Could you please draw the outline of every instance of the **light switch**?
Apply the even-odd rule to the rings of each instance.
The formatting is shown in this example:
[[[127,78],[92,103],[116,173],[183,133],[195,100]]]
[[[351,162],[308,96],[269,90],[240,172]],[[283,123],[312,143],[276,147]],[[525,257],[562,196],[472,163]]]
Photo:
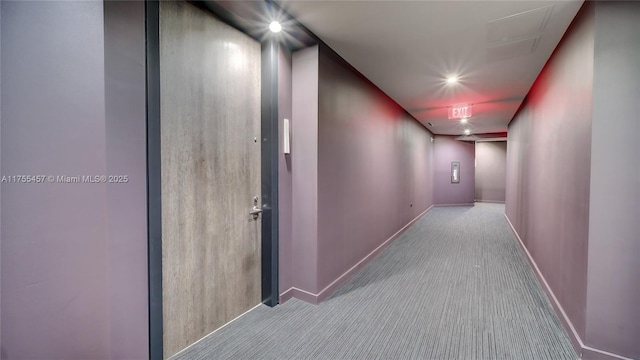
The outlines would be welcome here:
[[[284,132],[283,137],[283,153],[286,154],[290,154],[290,124],[289,119],[284,119],[284,124],[283,128]]]

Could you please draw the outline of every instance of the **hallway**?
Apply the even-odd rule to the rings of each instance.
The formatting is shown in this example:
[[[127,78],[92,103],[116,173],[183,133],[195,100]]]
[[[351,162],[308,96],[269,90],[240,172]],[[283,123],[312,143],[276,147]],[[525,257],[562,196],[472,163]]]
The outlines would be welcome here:
[[[0,359],[163,360],[172,357],[215,359],[529,359],[640,360],[640,77],[640,1],[564,0],[524,1],[336,1],[314,0],[24,1],[0,0]]]
[[[504,217],[504,204],[477,203],[474,207],[436,207],[429,211],[328,300],[316,306],[294,299],[274,308],[262,305],[174,357],[181,359],[480,359],[574,359],[578,357],[551,306],[537,281]]]

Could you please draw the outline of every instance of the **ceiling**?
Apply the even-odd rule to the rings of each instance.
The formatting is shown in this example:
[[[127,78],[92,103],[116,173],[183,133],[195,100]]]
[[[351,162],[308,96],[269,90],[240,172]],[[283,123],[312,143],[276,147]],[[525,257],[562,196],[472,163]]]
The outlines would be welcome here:
[[[335,1],[304,1],[280,0],[280,5],[392,98],[435,134],[461,135],[467,127],[473,134],[481,134],[505,132],[509,122],[584,1],[373,1],[369,0]],[[472,104],[472,116],[466,125],[448,118],[448,110],[453,105]],[[447,84],[446,77],[456,75],[459,79],[456,84]]]

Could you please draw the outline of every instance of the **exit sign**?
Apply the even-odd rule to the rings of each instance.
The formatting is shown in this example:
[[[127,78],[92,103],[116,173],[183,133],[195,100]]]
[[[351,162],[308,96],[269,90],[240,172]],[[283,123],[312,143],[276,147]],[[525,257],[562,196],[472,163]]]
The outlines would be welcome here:
[[[448,114],[448,118],[450,119],[454,119],[469,118],[472,116],[472,106],[470,105],[457,105],[459,106],[454,106],[449,108]]]

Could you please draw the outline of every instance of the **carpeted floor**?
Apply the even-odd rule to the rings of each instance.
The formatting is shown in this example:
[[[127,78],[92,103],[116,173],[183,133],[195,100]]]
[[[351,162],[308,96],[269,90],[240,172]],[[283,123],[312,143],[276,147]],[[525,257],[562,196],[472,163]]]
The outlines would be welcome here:
[[[538,360],[578,359],[569,339],[538,283],[503,215],[505,205],[479,203],[474,207],[445,207],[432,209],[324,303],[316,306],[294,299],[274,308],[261,306],[174,357],[181,359],[432,359],[491,359]]]

